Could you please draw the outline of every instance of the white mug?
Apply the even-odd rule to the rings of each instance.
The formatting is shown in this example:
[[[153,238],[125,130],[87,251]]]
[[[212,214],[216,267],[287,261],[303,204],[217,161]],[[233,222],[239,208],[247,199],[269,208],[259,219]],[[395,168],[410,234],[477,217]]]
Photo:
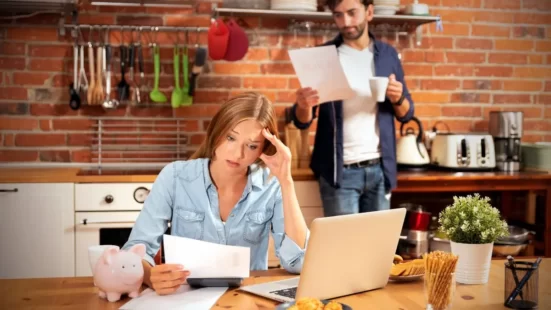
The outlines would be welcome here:
[[[96,245],[88,247],[88,253],[90,266],[92,273],[94,272],[94,268],[97,262],[101,256],[104,252],[106,250],[110,248],[119,248],[118,246],[114,245]]]
[[[387,77],[373,77],[369,78],[369,83],[372,95],[374,99],[378,102],[383,102],[385,101],[387,86],[388,88],[389,78]]]

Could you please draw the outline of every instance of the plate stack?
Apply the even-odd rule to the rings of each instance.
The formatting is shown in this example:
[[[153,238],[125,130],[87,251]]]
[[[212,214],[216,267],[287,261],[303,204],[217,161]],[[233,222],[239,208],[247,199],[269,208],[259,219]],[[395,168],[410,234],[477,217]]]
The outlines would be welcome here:
[[[374,14],[381,15],[395,15],[398,10],[399,10],[400,0],[375,0],[373,1],[374,5]]]
[[[280,10],[301,11],[310,11],[314,12],[317,11],[317,0],[271,0],[271,10]]]

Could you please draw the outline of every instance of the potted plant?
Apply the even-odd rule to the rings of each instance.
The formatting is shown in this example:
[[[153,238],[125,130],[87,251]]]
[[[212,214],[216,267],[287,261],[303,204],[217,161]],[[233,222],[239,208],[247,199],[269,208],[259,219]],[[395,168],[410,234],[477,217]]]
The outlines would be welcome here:
[[[465,197],[454,197],[454,202],[451,206],[447,206],[439,215],[439,231],[445,233],[450,241],[452,253],[459,257],[457,265],[455,278],[458,283],[469,284],[487,284],[489,273],[494,240],[508,235],[508,226],[505,220],[501,219],[499,210],[491,206],[489,197],[482,198],[478,193],[473,196],[469,195]]]

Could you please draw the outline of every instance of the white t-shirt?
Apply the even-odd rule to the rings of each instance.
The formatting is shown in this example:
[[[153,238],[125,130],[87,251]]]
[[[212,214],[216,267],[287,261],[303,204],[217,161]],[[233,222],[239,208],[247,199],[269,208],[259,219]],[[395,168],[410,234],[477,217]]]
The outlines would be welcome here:
[[[378,106],[376,101],[372,96],[369,84],[368,78],[374,76],[374,55],[370,47],[361,51],[353,48],[343,43],[338,49],[339,58],[345,74],[352,89],[356,90],[357,96],[349,100],[343,100],[343,154],[344,164],[350,164],[380,157],[379,130],[377,119]]]

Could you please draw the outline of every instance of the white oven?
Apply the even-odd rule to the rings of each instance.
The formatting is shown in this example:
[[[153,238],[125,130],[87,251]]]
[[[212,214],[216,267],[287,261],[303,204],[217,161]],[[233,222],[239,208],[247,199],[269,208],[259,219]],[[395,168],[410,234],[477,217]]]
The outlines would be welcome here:
[[[75,242],[76,276],[91,276],[88,255],[88,247],[94,245],[117,245],[121,247],[126,243],[136,219],[151,188],[153,183],[96,183],[92,184],[75,184]]]

